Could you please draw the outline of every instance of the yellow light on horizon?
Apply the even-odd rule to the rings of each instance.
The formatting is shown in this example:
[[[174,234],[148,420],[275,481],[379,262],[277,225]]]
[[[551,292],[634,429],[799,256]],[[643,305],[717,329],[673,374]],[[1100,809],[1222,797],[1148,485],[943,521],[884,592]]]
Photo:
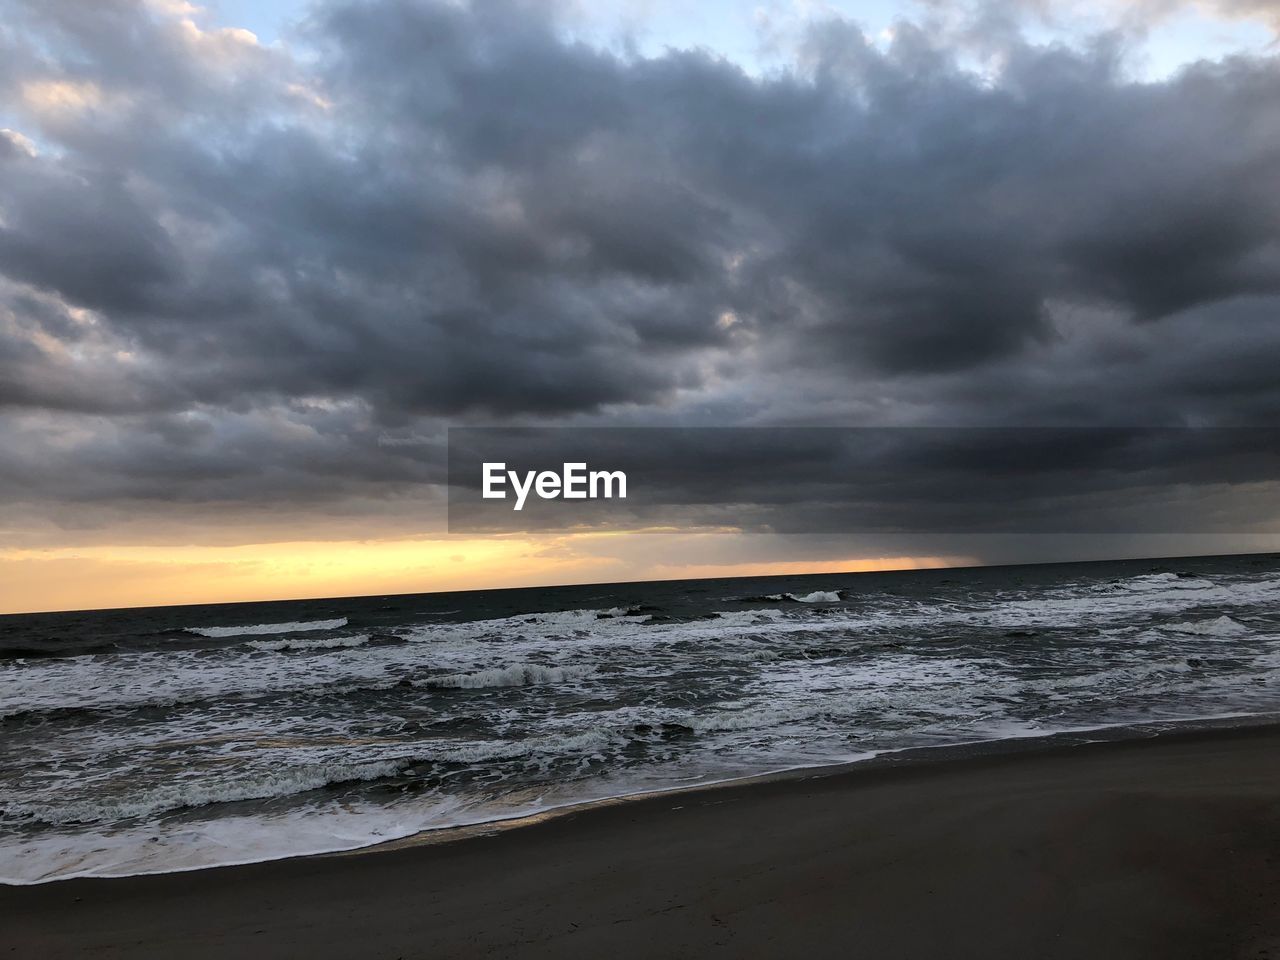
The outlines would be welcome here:
[[[226,546],[181,545],[177,546],[135,545],[0,551],[0,612],[14,612],[355,596],[385,593],[415,593],[516,585],[523,580],[538,583],[589,563],[587,558],[546,556],[539,544],[523,539],[494,538],[469,540],[312,541]]]
[[[119,545],[0,550],[0,613],[7,613],[438,592],[633,580],[658,580],[860,572],[945,567],[967,562],[967,558],[907,557],[810,560],[671,563],[627,556],[628,538],[620,534],[596,532],[538,536],[340,541],[301,541],[235,545]],[[680,555],[679,534],[672,534],[672,554]]]

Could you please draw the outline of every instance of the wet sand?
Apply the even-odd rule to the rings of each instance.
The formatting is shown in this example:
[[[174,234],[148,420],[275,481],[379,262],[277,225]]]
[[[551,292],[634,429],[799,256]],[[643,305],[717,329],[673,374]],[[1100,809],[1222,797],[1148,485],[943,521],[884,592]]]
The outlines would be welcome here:
[[[161,876],[0,888],[0,958],[333,958],[677,957],[1006,958],[1280,959],[1280,728],[1164,735],[1152,740],[1045,748],[1017,754],[948,760],[904,761],[630,801],[562,815],[532,825],[454,840]]]

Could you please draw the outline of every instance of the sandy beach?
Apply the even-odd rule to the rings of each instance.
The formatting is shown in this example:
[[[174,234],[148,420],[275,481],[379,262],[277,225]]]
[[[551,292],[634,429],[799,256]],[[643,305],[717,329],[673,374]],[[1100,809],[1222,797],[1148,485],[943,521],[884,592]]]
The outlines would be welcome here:
[[[1268,728],[1172,734],[1149,740],[1048,747],[1008,755],[900,762],[647,798],[560,815],[532,825],[453,840],[170,875],[0,888],[5,956],[28,958],[97,957],[298,957],[321,958],[800,956],[891,958],[1263,958],[1280,954],[1280,729]]]

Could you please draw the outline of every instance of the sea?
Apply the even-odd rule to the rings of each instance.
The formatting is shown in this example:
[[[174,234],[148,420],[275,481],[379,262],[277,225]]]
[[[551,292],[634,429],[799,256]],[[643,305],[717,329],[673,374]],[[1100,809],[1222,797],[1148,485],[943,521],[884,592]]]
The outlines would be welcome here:
[[[1280,710],[1280,555],[602,585],[0,616],[0,883],[31,884],[73,877],[160,873],[359,848],[448,828],[501,822],[582,804],[786,771],[1050,736],[1080,739],[1148,736],[1173,726],[1267,721]]]

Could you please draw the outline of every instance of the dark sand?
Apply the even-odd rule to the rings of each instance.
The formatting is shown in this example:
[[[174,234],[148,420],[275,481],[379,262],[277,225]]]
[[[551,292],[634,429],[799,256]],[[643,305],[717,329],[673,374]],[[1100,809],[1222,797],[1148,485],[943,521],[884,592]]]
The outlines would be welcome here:
[[[1020,755],[904,763],[659,797],[585,810],[517,829],[442,843],[153,877],[0,888],[0,957],[94,957],[217,958],[690,957],[1018,958],[1280,959],[1280,729],[1161,736],[1158,740],[1046,749]]]

